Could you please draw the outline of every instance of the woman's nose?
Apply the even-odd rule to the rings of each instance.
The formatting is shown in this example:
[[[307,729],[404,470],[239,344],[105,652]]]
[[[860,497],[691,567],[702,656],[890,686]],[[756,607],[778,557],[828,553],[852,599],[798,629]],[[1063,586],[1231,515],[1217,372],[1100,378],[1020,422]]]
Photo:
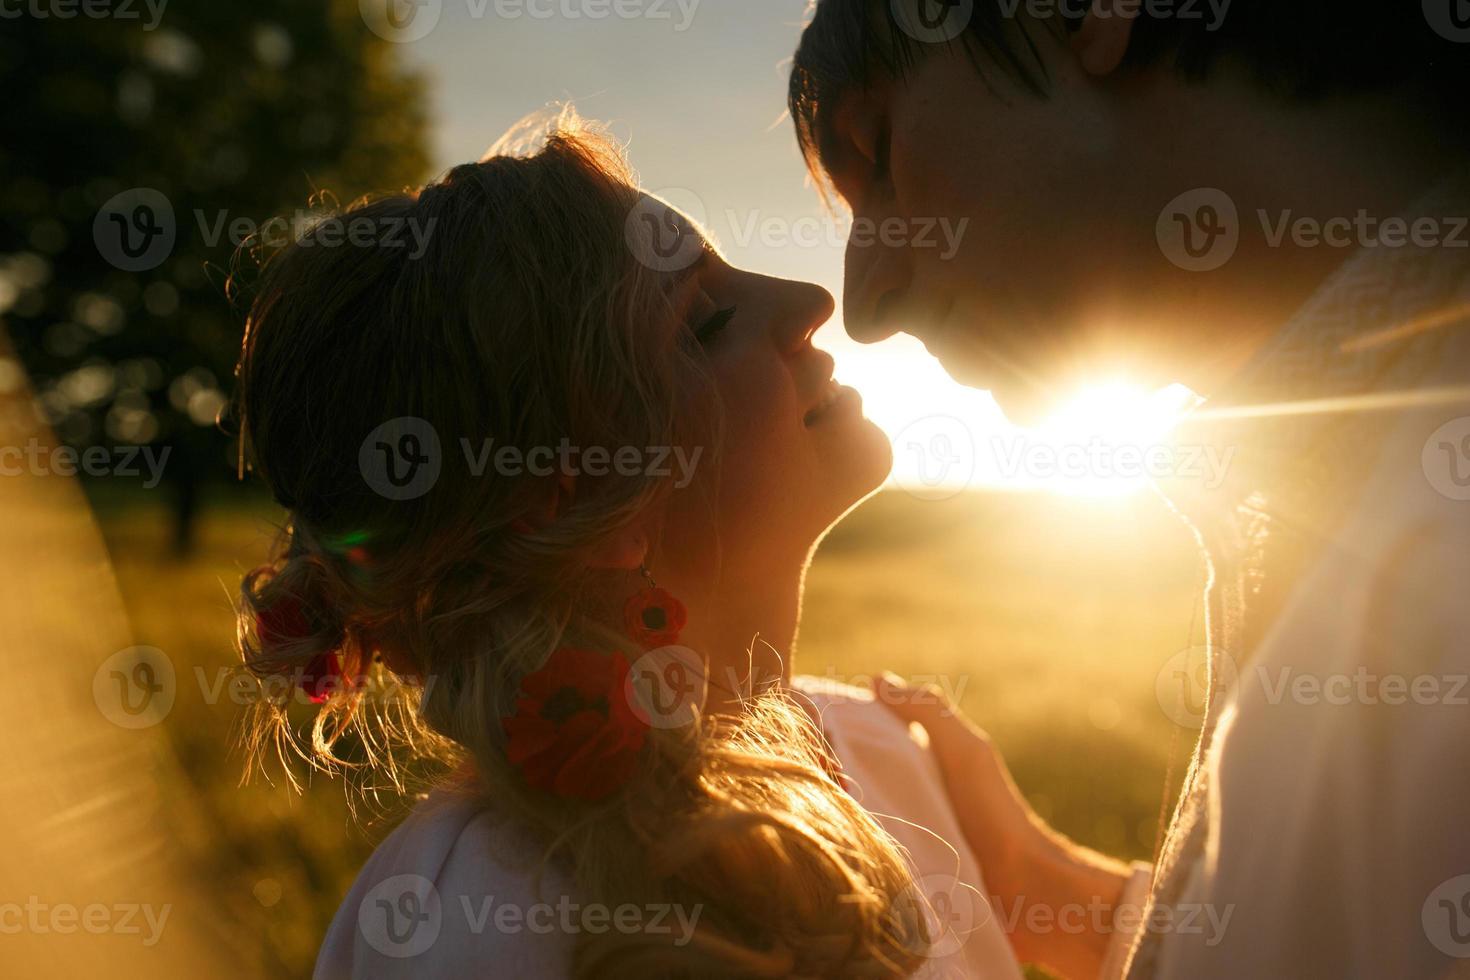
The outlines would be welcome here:
[[[789,281],[782,284],[786,295],[783,299],[782,315],[775,319],[778,343],[783,351],[792,351],[806,344],[817,330],[831,318],[836,308],[835,299],[826,289],[813,283]]]

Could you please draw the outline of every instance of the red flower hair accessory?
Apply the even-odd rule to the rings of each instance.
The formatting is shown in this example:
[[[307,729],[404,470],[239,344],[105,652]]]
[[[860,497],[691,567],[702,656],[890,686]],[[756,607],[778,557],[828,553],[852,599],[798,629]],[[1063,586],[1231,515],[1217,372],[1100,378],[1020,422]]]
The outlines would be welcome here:
[[[353,686],[353,682],[347,678],[342,663],[342,654],[335,650],[314,657],[308,664],[298,679],[298,686],[313,704],[321,704],[326,702],[332,694],[347,687]]]
[[[312,626],[301,601],[293,596],[288,596],[273,603],[256,615],[256,634],[264,650],[278,648],[310,639],[317,632]],[[334,692],[342,689],[351,682],[345,679],[340,649],[334,649],[314,656],[298,676],[297,684],[313,704],[325,703]]]
[[[572,647],[556,650],[542,668],[522,678],[515,714],[503,721],[509,759],[531,786],[555,796],[592,803],[610,797],[632,777],[649,727],[634,712],[624,692],[630,665],[621,652],[608,656]]]
[[[675,644],[687,623],[687,611],[683,603],[667,591],[653,585],[640,590],[628,599],[624,608],[624,626],[630,636],[646,651]]]

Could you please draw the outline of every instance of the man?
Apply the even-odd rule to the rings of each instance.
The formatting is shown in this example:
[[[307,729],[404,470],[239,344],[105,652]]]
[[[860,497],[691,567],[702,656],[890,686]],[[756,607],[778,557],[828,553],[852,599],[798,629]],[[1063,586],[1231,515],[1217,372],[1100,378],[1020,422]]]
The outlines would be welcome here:
[[[1160,482],[1209,554],[1210,697],[1197,751],[1155,872],[1152,898],[1127,968],[1130,978],[1444,977],[1470,952],[1470,389],[1470,133],[1461,104],[1470,88],[1470,10],[1464,0],[1385,4],[1374,0],[1063,0],[818,0],[794,60],[790,108],[811,170],[871,233],[848,243],[845,321],[854,338],[875,342],[901,329],[917,334],[959,380],[989,389],[1016,420],[1032,419],[1080,382],[1123,376],[1156,386],[1182,381],[1209,400],[1175,435],[1181,444],[1236,452],[1223,486],[1199,486],[1184,473]],[[967,237],[951,261],[922,246],[923,223],[969,219]],[[1012,825],[972,816],[966,833],[979,856],[1007,853],[968,830]],[[1079,851],[1069,859],[1097,877],[1124,874]],[[952,778],[956,810],[977,796]],[[1224,932],[1190,927],[1213,915]]]

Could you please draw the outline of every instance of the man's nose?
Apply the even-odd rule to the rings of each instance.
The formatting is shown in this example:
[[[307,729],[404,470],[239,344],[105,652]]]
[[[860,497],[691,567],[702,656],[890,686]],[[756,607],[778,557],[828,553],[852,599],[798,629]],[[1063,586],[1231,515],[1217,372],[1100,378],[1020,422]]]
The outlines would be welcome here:
[[[854,340],[865,343],[876,343],[898,332],[900,324],[897,312],[903,307],[912,279],[911,257],[908,249],[885,244],[876,236],[860,234],[861,223],[855,223],[853,234],[849,237],[845,259],[844,320],[847,331]]]

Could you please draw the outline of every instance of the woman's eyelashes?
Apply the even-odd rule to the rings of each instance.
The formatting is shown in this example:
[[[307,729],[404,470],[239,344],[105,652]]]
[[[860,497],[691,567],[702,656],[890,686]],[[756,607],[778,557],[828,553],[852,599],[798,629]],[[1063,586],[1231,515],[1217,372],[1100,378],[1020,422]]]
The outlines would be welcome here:
[[[696,340],[703,346],[709,346],[724,330],[729,324],[737,312],[737,307],[732,306],[718,310],[698,324],[693,330]]]

